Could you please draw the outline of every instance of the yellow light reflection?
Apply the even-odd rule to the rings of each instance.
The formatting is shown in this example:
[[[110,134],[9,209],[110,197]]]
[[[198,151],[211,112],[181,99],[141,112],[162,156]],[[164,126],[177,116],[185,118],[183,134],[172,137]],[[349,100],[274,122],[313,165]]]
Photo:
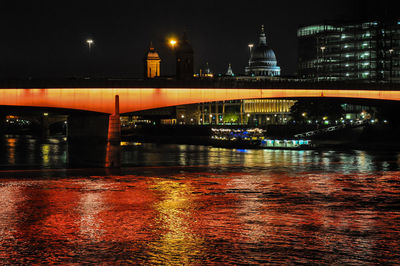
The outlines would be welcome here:
[[[50,145],[48,144],[44,144],[42,147],[41,153],[42,151],[42,157],[43,165],[45,166],[49,165],[50,159],[49,160],[50,155],[49,157],[50,149]]]
[[[192,212],[193,208],[193,195],[190,186],[183,183],[158,179],[153,188],[161,193],[163,197],[161,201],[155,204],[155,209],[160,213],[157,221],[164,232],[162,232],[159,240],[151,244],[154,255],[150,263],[162,263],[176,261],[186,264],[188,263],[192,264],[197,262],[192,261],[194,256],[198,256],[202,253],[203,241],[201,238],[192,232],[190,220],[194,215]]]

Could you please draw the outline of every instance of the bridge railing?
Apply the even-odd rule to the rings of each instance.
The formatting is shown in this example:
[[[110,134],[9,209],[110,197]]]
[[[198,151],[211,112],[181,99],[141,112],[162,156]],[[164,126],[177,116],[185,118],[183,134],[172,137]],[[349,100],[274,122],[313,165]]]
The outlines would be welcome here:
[[[0,80],[0,88],[232,88],[255,89],[324,89],[328,90],[332,89],[355,90],[400,90],[400,84],[378,83],[364,83],[349,81],[326,81],[312,82],[308,80],[292,78],[270,78],[228,77],[211,79],[201,78],[189,80],[176,80],[172,78],[158,78],[149,80],[143,79],[119,79],[107,78],[101,79],[83,78],[49,79],[14,79]]]
[[[332,132],[342,129],[348,128],[352,128],[362,126],[367,124],[369,123],[365,120],[361,120],[350,124],[343,124],[329,127],[312,131],[310,131],[294,135],[295,138],[301,138],[314,136],[325,133]]]

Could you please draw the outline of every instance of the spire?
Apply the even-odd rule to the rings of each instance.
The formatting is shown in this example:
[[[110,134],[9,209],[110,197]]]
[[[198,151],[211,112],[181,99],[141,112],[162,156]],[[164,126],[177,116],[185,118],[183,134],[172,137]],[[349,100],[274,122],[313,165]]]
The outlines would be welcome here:
[[[268,44],[266,42],[266,37],[264,29],[264,25],[261,25],[261,31],[259,41],[259,45],[264,45]]]
[[[234,74],[231,67],[231,65],[229,62],[228,69],[225,75],[228,76],[234,76]]]
[[[152,51],[154,50],[154,47],[152,41],[150,41],[149,50]]]
[[[207,74],[211,74],[211,71],[209,67],[209,63],[207,62],[206,61],[206,66],[205,73]]]

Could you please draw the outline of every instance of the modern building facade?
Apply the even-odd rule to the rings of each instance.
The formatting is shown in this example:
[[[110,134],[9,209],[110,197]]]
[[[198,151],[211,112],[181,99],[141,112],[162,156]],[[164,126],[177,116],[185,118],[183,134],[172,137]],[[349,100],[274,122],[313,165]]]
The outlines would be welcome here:
[[[176,108],[176,119],[178,124],[217,125],[257,125],[259,126],[273,124],[284,124],[288,122],[290,118],[290,108],[295,104],[296,100],[282,99],[251,99],[247,100],[241,100],[203,103],[188,105],[183,105]]]
[[[149,50],[146,55],[145,58],[145,78],[152,78],[159,77],[160,75],[160,64],[161,60],[159,55],[155,50],[152,43],[150,43]]]
[[[349,80],[369,82],[400,82],[400,20],[393,20],[391,21],[370,21],[347,23],[334,22],[306,26],[299,28],[297,33],[298,41],[298,77],[313,80]]]
[[[250,57],[248,65],[245,69],[245,74],[248,76],[280,76],[280,68],[277,64],[276,56],[273,50],[267,45],[266,36],[264,30],[264,26],[262,25],[258,44],[253,49],[252,45],[249,46],[251,50],[250,53]]]

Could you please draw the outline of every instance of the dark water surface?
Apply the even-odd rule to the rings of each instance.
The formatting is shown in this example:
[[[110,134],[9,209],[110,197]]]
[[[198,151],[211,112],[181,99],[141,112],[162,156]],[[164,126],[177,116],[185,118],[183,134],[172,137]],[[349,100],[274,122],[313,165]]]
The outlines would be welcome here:
[[[295,263],[314,264],[370,264],[400,264],[400,154],[395,152],[239,150],[214,148],[205,146],[144,144],[124,146],[122,155],[124,166],[119,172],[100,169],[64,169],[68,159],[66,145],[56,139],[43,142],[26,138],[9,136],[0,139],[0,264],[72,264],[76,263],[131,264],[291,264]]]

